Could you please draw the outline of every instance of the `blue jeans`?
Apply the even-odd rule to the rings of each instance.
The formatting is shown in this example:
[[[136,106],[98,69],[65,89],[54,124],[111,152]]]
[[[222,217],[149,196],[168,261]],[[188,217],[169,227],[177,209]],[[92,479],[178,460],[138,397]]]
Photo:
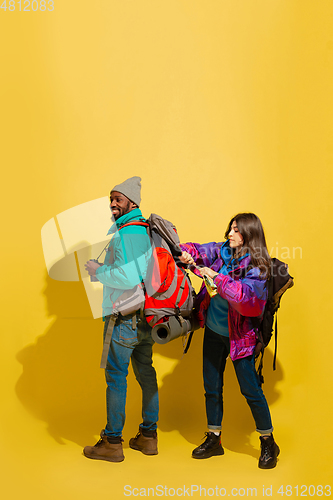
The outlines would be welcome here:
[[[230,345],[229,338],[215,333],[206,326],[204,335],[203,352],[203,370],[208,428],[213,431],[221,430],[222,419],[223,415],[223,377],[227,358],[230,351]],[[255,360],[254,355],[232,361],[239,384],[241,392],[245,397],[250,408],[256,424],[257,431],[263,434],[270,434],[273,430],[270,413],[267,402],[260,385],[259,378],[255,369]]]
[[[132,329],[132,316],[120,316],[117,320],[113,331],[105,373],[107,385],[106,395],[107,411],[107,424],[105,430],[105,435],[116,437],[121,436],[125,421],[125,408],[126,400],[128,367],[131,360],[135,376],[142,390],[142,422],[139,426],[146,430],[155,430],[157,426],[159,408],[158,391],[155,369],[152,365],[152,346],[154,342],[151,336],[151,328],[145,319],[136,318],[136,329]],[[105,317],[104,338],[109,322],[109,318]]]

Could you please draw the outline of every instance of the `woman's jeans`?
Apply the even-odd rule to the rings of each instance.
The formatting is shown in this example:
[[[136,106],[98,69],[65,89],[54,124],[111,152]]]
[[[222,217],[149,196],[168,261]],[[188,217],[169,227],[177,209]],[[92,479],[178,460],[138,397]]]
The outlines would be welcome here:
[[[125,420],[125,408],[126,400],[128,367],[131,360],[135,376],[142,390],[142,422],[139,426],[146,430],[155,430],[157,426],[159,406],[157,381],[155,369],[152,365],[152,346],[154,342],[151,336],[151,328],[144,319],[136,318],[136,330],[132,329],[132,316],[120,316],[117,320],[113,332],[105,373],[107,385],[106,395],[107,411],[107,424],[105,430],[105,435],[116,437],[121,436]],[[109,317],[105,317],[104,338],[109,322]]]
[[[229,338],[215,333],[206,326],[204,335],[203,354],[203,370],[208,428],[213,431],[220,430],[223,416],[223,378],[226,361],[230,351],[230,343]],[[263,434],[270,434],[273,430],[270,413],[267,402],[260,385],[258,376],[255,369],[255,360],[253,355],[233,361],[234,367],[239,384],[241,392],[245,397],[250,408],[256,424],[257,431]]]

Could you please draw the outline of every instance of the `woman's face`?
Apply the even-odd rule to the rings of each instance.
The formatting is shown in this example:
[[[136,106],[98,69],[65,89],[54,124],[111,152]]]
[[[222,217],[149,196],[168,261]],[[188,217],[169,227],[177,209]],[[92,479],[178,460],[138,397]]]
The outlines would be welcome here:
[[[229,238],[230,247],[236,249],[236,248],[240,248],[243,244],[243,238],[239,231],[238,230],[236,221],[233,221],[231,228],[231,229],[228,236]]]

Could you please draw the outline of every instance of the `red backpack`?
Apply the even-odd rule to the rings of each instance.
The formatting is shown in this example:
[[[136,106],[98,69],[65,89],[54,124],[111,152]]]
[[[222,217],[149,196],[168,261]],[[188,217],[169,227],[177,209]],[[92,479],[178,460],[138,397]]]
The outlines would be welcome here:
[[[170,222],[155,214],[151,214],[147,221],[135,221],[125,224],[121,228],[131,225],[138,225],[145,226],[152,243],[152,255],[148,267],[146,279],[144,280],[145,292],[144,314],[149,325],[153,327],[152,336],[157,343],[165,343],[172,339],[197,329],[190,318],[193,307],[194,290],[189,277],[178,258],[182,253],[179,238],[175,226]]]

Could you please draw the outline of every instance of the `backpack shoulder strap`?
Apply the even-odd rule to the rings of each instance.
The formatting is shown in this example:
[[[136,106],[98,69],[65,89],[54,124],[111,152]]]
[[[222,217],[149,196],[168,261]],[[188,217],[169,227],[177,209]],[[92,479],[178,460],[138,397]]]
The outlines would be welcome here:
[[[194,331],[191,331],[189,334],[188,341],[187,339],[186,348],[185,346],[183,354],[186,354],[188,352],[192,339]]]
[[[140,226],[149,227],[149,224],[143,220],[141,221],[134,221],[126,223],[119,227],[118,230],[120,230],[125,227],[133,225]]]
[[[292,287],[294,284],[293,278],[288,271],[288,266],[284,262],[280,261],[276,258],[272,258],[272,274],[274,281],[273,291],[273,295],[272,300],[273,300],[275,309],[277,309],[279,305],[280,299],[287,289]]]
[[[273,361],[273,370],[276,370],[276,366],[277,350],[277,335],[278,331],[277,326],[277,311],[275,314],[275,345]]]

